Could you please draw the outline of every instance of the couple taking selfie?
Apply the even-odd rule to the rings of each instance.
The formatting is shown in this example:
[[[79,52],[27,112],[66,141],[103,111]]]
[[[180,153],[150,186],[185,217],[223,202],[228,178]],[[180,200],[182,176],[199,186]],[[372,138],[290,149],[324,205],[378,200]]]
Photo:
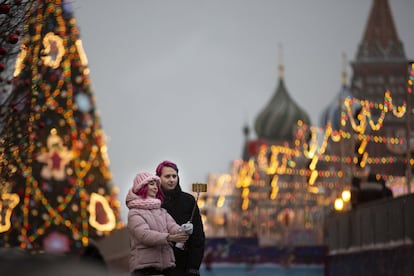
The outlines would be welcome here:
[[[203,258],[205,237],[200,214],[195,198],[190,194],[182,191],[179,182],[178,169],[177,165],[170,161],[163,161],[157,167],[154,174],[145,172],[139,173],[134,178],[132,187],[128,192],[126,198],[126,204],[128,208],[128,230],[130,238],[130,250],[129,267],[132,276],[151,275],[184,276],[199,275],[199,269]]]

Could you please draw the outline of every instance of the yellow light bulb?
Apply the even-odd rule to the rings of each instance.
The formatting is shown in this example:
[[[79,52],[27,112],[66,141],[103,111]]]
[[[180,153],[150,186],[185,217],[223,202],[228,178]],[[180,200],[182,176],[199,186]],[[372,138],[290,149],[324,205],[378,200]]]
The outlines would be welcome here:
[[[351,198],[351,192],[348,190],[344,190],[341,195],[343,201],[345,202],[349,202]]]
[[[342,211],[344,207],[344,203],[342,199],[338,198],[337,198],[334,203],[334,207],[336,211]]]

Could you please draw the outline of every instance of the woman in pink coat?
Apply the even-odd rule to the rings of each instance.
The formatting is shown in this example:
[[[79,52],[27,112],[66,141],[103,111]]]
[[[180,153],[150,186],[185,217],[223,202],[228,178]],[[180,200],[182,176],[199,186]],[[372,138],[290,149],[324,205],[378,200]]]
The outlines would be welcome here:
[[[188,239],[188,235],[180,231],[180,227],[168,213],[160,206],[164,197],[160,188],[160,177],[147,173],[138,173],[134,179],[133,186],[128,192],[126,199],[126,204],[129,209],[128,214],[128,227],[130,238],[130,255],[129,264],[131,275],[135,276],[142,275],[169,275],[169,271],[175,266],[175,260],[172,248],[172,243],[184,242]]]

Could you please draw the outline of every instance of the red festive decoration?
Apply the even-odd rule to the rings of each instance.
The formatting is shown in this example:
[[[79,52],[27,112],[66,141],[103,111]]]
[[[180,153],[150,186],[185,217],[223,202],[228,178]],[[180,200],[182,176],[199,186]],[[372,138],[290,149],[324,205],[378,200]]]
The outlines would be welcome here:
[[[10,10],[10,6],[7,4],[1,4],[0,7],[0,14],[8,14]]]
[[[8,37],[8,39],[9,43],[14,44],[16,44],[17,43],[19,39],[18,35],[14,34],[10,34]]]

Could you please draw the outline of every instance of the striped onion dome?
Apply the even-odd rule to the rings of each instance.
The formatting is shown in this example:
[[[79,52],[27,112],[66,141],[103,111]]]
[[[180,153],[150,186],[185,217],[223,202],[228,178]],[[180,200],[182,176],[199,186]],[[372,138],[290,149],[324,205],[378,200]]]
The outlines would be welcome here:
[[[260,112],[255,121],[255,130],[258,138],[270,141],[294,141],[298,120],[301,120],[305,124],[309,126],[310,124],[310,119],[308,115],[291,97],[286,89],[283,77],[283,65],[279,65],[279,84],[272,98],[265,108]]]

